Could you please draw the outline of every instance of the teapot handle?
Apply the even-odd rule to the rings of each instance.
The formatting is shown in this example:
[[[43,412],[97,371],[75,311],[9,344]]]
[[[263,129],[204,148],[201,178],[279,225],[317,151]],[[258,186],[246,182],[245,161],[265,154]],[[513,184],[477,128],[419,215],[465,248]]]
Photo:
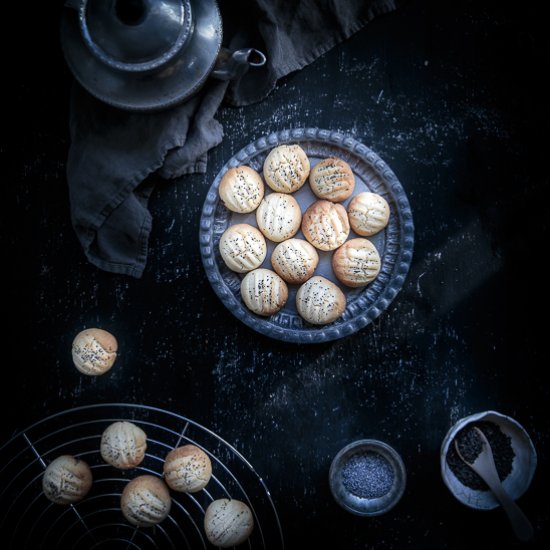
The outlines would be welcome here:
[[[259,50],[252,48],[248,48],[232,51],[226,48],[221,48],[214,68],[210,75],[214,78],[221,80],[230,80],[238,78],[242,76],[247,72],[249,68],[256,68],[265,65],[266,61],[265,55]]]

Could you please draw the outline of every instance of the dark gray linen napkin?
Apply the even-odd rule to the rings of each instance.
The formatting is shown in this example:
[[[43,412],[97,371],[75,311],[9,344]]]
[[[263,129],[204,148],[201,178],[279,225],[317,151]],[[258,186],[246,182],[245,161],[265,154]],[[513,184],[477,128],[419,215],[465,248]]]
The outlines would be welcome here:
[[[165,111],[150,113],[132,113],[116,109],[98,101],[77,85],[73,89],[70,111],[70,127],[71,143],[68,155],[67,170],[73,226],[89,262],[106,271],[140,277],[146,265],[148,240],[152,222],[147,203],[154,186],[148,177],[155,172],[168,180],[185,174],[206,172],[207,152],[220,143],[223,137],[223,129],[214,117],[223,99],[231,105],[246,105],[261,100],[272,91],[278,79],[309,64],[335,45],[349,37],[377,15],[390,11],[396,7],[393,0],[221,0],[220,5],[226,38],[232,48],[255,47],[267,54],[266,66],[249,71],[228,86],[227,82],[209,81],[197,96],[178,106]]]

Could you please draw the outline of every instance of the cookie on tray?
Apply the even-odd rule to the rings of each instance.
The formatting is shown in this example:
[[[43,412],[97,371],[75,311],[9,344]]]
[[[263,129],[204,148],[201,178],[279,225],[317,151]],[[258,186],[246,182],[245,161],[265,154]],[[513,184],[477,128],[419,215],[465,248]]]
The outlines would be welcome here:
[[[313,192],[318,198],[328,200],[334,202],[342,202],[351,196],[354,190],[355,184],[355,177],[349,164],[340,158],[332,157],[322,160],[313,167],[310,172],[309,179],[310,186]]]
[[[288,145],[280,145],[271,150],[264,161],[263,170],[264,177],[267,184],[273,191],[281,193],[292,193],[301,188],[309,176],[310,170],[310,162],[304,150],[298,144],[292,144]]]
[[[379,254],[376,248],[368,239],[362,238],[356,238],[348,241],[342,246],[334,252],[332,259],[332,265],[334,273],[339,281],[349,287],[360,287],[365,286],[374,280],[380,272],[381,262]]]
[[[242,166],[230,168],[223,176],[220,182],[219,189],[219,196],[225,206],[230,210],[237,213],[247,213],[251,212],[257,208],[264,196],[264,184],[260,174],[251,168],[243,165]]]

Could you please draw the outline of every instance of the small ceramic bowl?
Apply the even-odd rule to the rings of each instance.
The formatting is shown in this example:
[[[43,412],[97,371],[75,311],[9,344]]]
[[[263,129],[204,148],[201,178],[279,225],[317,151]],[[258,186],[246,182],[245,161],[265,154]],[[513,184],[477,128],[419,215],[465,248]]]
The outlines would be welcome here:
[[[503,433],[510,437],[512,449],[514,453],[511,472],[502,482],[503,487],[507,491],[511,498],[515,500],[525,493],[531,482],[537,465],[537,455],[531,439],[523,427],[516,421],[510,417],[494,411],[486,411],[462,418],[447,433],[442,443],[440,457],[441,474],[444,482],[454,496],[462,503],[472,508],[486,510],[495,508],[500,505],[490,490],[475,490],[462,483],[457,477],[447,462],[447,456],[456,435],[469,424],[476,422],[491,422],[498,426]]]
[[[329,482],[331,491],[337,503],[347,511],[360,516],[376,516],[386,513],[397,504],[404,492],[406,484],[406,472],[404,464],[399,454],[390,446],[382,441],[370,439],[364,439],[350,443],[338,452],[332,462],[329,472]]]

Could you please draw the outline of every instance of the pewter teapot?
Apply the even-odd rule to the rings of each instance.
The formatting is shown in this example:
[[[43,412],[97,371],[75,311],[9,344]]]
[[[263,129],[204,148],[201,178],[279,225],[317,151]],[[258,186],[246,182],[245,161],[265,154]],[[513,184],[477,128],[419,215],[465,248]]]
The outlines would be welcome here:
[[[262,52],[252,48],[238,50],[233,52],[221,47],[222,37],[222,20],[216,0],[66,0],[61,20],[61,44],[66,61],[74,76],[86,90],[99,99],[115,107],[137,111],[146,111],[167,108],[186,100],[198,92],[209,78],[228,80],[242,76],[249,68],[264,66],[266,59]]]

